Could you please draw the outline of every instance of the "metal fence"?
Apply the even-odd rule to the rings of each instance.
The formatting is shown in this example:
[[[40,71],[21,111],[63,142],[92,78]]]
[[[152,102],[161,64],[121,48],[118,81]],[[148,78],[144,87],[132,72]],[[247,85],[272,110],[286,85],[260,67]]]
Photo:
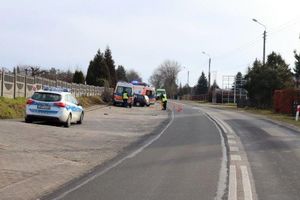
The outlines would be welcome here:
[[[104,92],[105,88],[103,87],[94,86],[81,84],[72,83],[68,83],[60,80],[52,80],[40,77],[34,77],[15,73],[7,72],[3,71],[5,70],[0,70],[0,96],[3,97],[11,98],[24,97],[28,97],[32,96],[33,92],[40,89],[45,85],[58,87],[62,87],[71,89],[71,93],[75,95],[76,97],[81,96],[95,96],[100,95]],[[113,88],[110,88],[109,91],[112,92]]]

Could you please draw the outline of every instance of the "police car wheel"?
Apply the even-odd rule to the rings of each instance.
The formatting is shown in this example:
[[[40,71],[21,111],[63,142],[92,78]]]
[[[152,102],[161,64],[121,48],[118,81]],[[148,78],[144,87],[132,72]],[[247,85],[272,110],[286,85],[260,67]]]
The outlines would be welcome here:
[[[70,114],[67,119],[67,120],[64,125],[67,129],[68,128],[71,126],[71,118],[72,118],[71,114]]]
[[[80,120],[76,122],[78,123],[76,124],[82,124],[84,116],[84,115],[83,111],[80,116]]]

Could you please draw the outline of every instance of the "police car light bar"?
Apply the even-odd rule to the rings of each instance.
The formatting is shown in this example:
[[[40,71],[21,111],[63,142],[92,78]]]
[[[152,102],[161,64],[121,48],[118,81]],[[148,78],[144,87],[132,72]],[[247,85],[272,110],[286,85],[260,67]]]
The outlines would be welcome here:
[[[42,89],[45,91],[49,91],[62,92],[71,92],[71,89],[68,88],[56,87],[51,86],[43,85]]]

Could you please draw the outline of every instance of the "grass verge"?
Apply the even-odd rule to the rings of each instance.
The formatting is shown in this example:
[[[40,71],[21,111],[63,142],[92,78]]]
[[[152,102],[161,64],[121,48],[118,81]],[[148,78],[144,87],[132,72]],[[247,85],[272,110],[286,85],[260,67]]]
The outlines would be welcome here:
[[[25,110],[26,98],[20,98],[12,99],[8,98],[0,97],[0,119],[8,119],[23,118],[25,115]],[[87,108],[94,105],[105,104],[101,97],[99,96],[94,96],[90,97],[79,97],[77,98],[81,105],[85,108]]]
[[[278,121],[287,123],[295,126],[300,127],[300,123],[299,121],[295,121],[295,117],[292,116],[287,114],[274,113],[272,110],[268,110],[258,109],[248,108],[240,109],[239,107],[239,110],[241,110],[254,114],[264,116],[270,119]]]
[[[288,114],[284,114],[276,113],[272,110],[261,109],[251,108],[237,108],[235,104],[217,104],[217,105],[209,103],[205,103],[205,105],[208,105],[213,107],[225,109],[230,110],[242,111],[247,112],[253,114],[259,115],[267,118],[273,120],[277,121],[282,122],[293,125],[300,128],[300,121],[295,121],[295,117]],[[203,104],[199,102],[198,102],[196,103]]]
[[[5,119],[20,118],[24,117],[25,111],[25,107],[26,99],[24,98],[20,98],[12,99],[8,98],[0,97],[0,119]]]

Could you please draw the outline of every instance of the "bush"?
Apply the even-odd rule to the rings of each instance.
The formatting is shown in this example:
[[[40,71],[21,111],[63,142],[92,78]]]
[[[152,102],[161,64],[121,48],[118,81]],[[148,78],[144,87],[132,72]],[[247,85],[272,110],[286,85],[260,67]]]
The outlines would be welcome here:
[[[20,98],[12,99],[1,97],[0,98],[0,119],[6,119],[17,118],[21,118],[25,116],[25,112],[26,98]]]

